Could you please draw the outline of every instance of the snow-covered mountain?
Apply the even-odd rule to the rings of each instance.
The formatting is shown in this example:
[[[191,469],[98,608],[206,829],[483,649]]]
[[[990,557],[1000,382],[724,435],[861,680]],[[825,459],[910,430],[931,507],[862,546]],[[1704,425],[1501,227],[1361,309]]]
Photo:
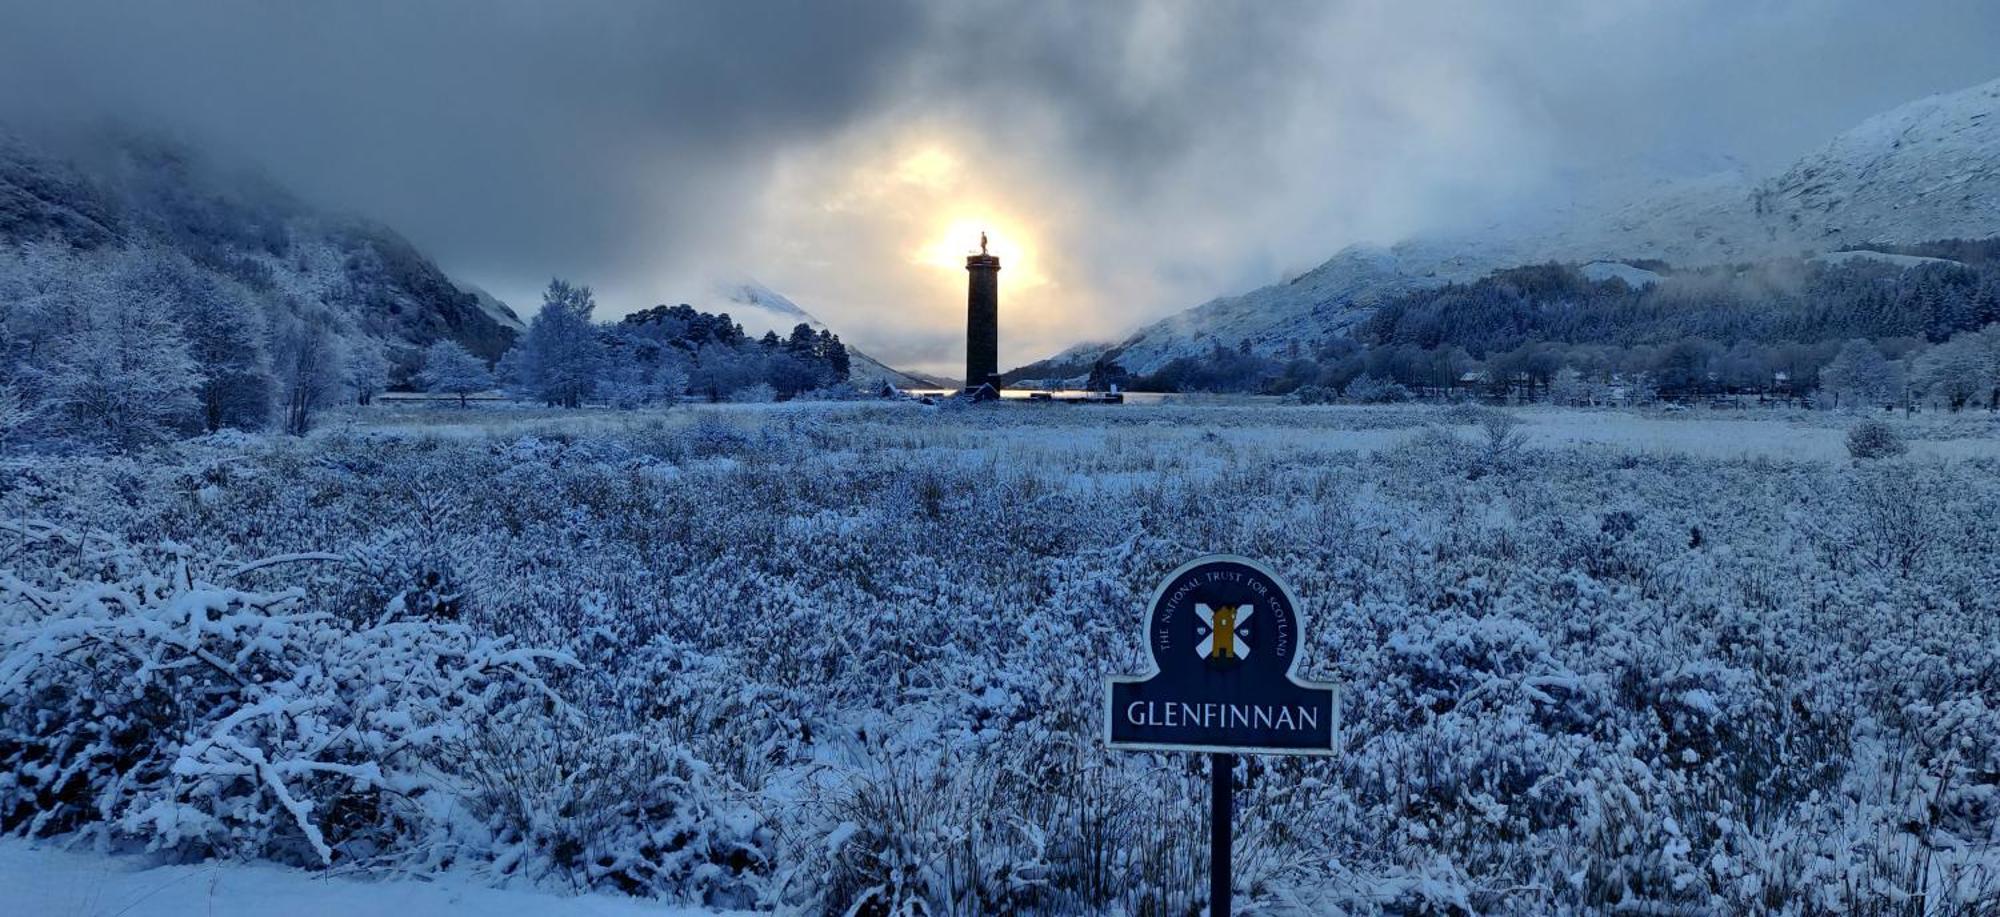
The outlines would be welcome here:
[[[150,137],[106,134],[64,144],[61,156],[0,131],[0,245],[45,244],[79,250],[146,245],[179,252],[200,268],[261,293],[274,308],[317,308],[322,304],[345,336],[367,338],[407,351],[447,337],[490,359],[508,349],[523,326],[511,309],[480,291],[461,287],[412,244],[391,229],[363,219],[321,212],[258,176],[229,172],[179,146]]]
[[[1170,360],[1248,341],[1257,352],[1275,353],[1293,341],[1306,344],[1347,334],[1380,299],[1419,288],[1475,279],[1496,269],[1553,260],[1578,263],[1603,262],[1596,270],[1608,276],[1638,259],[1658,259],[1679,267],[1776,257],[1810,256],[1844,247],[2000,235],[2000,79],[1961,91],[1922,98],[1870,118],[1773,176],[1758,180],[1730,160],[1717,160],[1666,178],[1627,178],[1618,182],[1597,182],[1540,212],[1465,232],[1414,237],[1389,247],[1352,245],[1311,271],[1285,283],[1218,298],[1140,329],[1116,345],[1079,345],[1037,366],[1068,372],[1109,354],[1130,373],[1151,373]]]
[[[752,336],[760,336],[769,330],[784,336],[802,322],[817,331],[829,329],[826,324],[785,296],[752,279],[716,285],[703,301],[691,304],[702,311],[713,314],[727,313]],[[881,381],[899,387],[950,387],[946,381],[893,368],[857,349],[849,342],[850,380],[865,386]]]
[[[1975,238],[1993,235],[2000,220],[2000,79],[1959,92],[1930,96],[1870,118],[1758,188],[1756,202],[1759,217],[1782,226],[1796,239],[1825,246],[1870,242],[1906,243],[1943,238]]]
[[[457,284],[460,290],[473,296],[482,310],[498,324],[513,329],[517,334],[526,331],[526,324],[512,307],[478,286],[460,280]]]

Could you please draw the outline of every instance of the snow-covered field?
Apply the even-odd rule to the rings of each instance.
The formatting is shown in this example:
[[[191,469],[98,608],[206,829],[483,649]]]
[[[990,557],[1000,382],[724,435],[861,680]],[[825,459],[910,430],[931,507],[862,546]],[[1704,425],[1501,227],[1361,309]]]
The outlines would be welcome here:
[[[0,877],[5,877],[5,912],[36,917],[276,917],[369,917],[374,914],[407,917],[680,917],[717,912],[695,908],[663,907],[661,903],[612,894],[568,895],[530,889],[498,889],[451,877],[442,880],[329,875],[273,865],[224,862],[155,866],[140,857],[90,855],[10,840],[0,841]]]
[[[1538,448],[1583,447],[1661,455],[1675,454],[1708,458],[1844,461],[1846,430],[1864,416],[1889,420],[1909,441],[1911,456],[1943,459],[2000,458],[2000,414],[1985,411],[1858,414],[1785,409],[1593,410],[1535,406],[1510,410],[1527,444]],[[1283,405],[1280,399],[1254,396],[1165,396],[1172,400],[1123,406],[1007,405],[1001,421],[1008,431],[1008,446],[996,459],[1018,458],[1024,446],[1036,446],[1036,454],[1093,451],[1121,431],[1143,430],[1149,437],[1174,436],[1163,431],[1229,428],[1238,442],[1255,442],[1278,449],[1328,449],[1370,452],[1407,443],[1433,425],[1464,426],[1449,410],[1430,406],[1391,407]],[[525,407],[461,410],[445,403],[349,412],[331,424],[346,433],[387,433],[479,438],[520,434],[617,435],[662,424],[659,414],[606,411],[564,411]],[[868,401],[747,405],[700,405],[682,408],[679,423],[711,413],[731,418],[808,415],[899,426],[912,409],[899,403]],[[950,430],[951,441],[971,443],[983,438],[984,427]],[[930,423],[922,428],[937,431],[946,428]]]
[[[6,887],[37,873],[50,910],[99,913],[113,897],[213,880],[239,913],[270,884],[329,885],[299,872],[200,865],[218,856],[395,876],[446,875],[441,892],[497,913],[542,906],[482,897],[478,882],[554,892],[636,893],[685,904],[843,913],[1186,913],[1203,895],[1205,774],[1184,754],[1109,754],[1099,744],[1102,676],[1138,668],[1141,607],[1160,576],[1193,555],[1221,550],[1263,558],[1292,583],[1311,625],[1302,671],[1344,685],[1345,730],[1337,760],[1250,760],[1239,773],[1238,898],[1270,912],[1992,913],[2000,897],[2000,434],[1987,413],[1892,418],[1912,446],[1907,458],[1855,463],[1840,443],[1853,419],[1838,414],[1523,412],[1520,441],[1489,438],[1473,410],[1212,405],[936,408],[874,403],[702,408],[650,415],[410,408],[359,414],[310,439],[208,438],[153,457],[16,461],[0,467],[0,757],[17,779],[0,787],[0,826],[189,861],[162,871],[0,845]],[[426,886],[357,885],[386,911]]]

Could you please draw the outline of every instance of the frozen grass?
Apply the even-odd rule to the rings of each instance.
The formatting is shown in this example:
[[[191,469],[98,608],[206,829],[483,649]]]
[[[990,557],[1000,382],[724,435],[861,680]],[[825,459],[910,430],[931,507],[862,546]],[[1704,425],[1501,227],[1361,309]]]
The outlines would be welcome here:
[[[555,410],[520,406],[397,406],[347,410],[329,422],[328,430],[349,433],[379,432],[479,437],[510,434],[602,435],[682,426],[710,414],[731,418],[810,416],[848,425],[878,426],[891,441],[908,437],[911,430],[935,431],[934,445],[981,445],[979,433],[997,426],[1008,430],[1009,451],[1058,456],[1102,446],[1114,432],[1141,430],[1149,440],[1170,448],[1180,433],[1228,429],[1237,443],[1255,443],[1279,450],[1376,450],[1401,444],[1426,426],[1463,427],[1470,425],[1463,407],[1282,406],[1265,399],[1216,399],[1211,403],[1134,404],[1121,406],[1009,405],[987,408],[980,424],[968,427],[926,419],[952,410],[882,401],[753,405],[690,405],[666,411]],[[1887,420],[1912,442],[1912,455],[1947,459],[2000,458],[2000,414],[1976,410],[1917,414],[1821,412],[1786,409],[1698,409],[1684,412],[1534,408],[1505,409],[1520,418],[1527,444],[1538,448],[1583,447],[1725,459],[1748,458],[1831,461],[1846,458],[1845,431],[1864,417]]]
[[[484,834],[444,831],[454,850],[497,875],[687,897],[720,867],[768,906],[831,912],[920,906],[925,913],[1183,913],[1200,903],[1202,773],[1183,755],[1109,754],[1099,746],[1102,676],[1139,668],[1138,621],[1156,579],[1193,554],[1224,550],[1264,558],[1294,585],[1313,628],[1304,670],[1345,686],[1348,730],[1336,761],[1251,760],[1242,771],[1239,895],[1268,910],[1428,913],[1990,913],[2000,896],[2000,465],[1985,415],[1901,417],[1913,455],[1879,463],[1847,459],[1844,416],[1524,411],[1519,443],[1472,412],[1425,408],[1291,408],[1266,405],[970,408],[858,403],[681,409],[661,414],[434,411],[363,416],[311,440],[206,440],[156,458],[14,462],[0,478],[4,514],[232,561],[326,551],[344,559],[260,568],[245,587],[289,588],[346,621],[419,608],[583,662],[549,676],[588,728],[510,719],[462,760],[437,762],[481,788],[466,797],[510,815]],[[709,848],[667,852],[646,829],[661,809],[621,807],[626,786],[665,786],[666,812],[697,811]],[[53,560],[9,547],[15,575],[40,581]],[[43,614],[17,602],[4,612],[29,627]],[[611,853],[618,871],[574,849]]]

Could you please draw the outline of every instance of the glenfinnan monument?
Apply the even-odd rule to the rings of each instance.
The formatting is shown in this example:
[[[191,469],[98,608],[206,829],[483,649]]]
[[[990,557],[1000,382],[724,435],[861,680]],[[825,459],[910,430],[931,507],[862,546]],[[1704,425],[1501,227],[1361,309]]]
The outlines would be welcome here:
[[[1000,269],[1000,259],[988,253],[986,233],[981,232],[980,253],[966,257],[966,268],[969,274],[965,390],[969,392],[988,384],[997,393],[1001,386],[998,370],[997,343],[997,275]]]

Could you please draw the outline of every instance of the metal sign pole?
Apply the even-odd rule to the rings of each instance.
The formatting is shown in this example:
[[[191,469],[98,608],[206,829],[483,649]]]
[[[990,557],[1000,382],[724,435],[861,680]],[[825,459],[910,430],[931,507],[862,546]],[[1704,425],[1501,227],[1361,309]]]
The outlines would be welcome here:
[[[1236,756],[1232,753],[1215,752],[1209,754],[1211,775],[1211,852],[1210,917],[1228,917],[1231,911],[1232,878],[1230,856],[1232,852],[1233,774]]]
[[[1233,771],[1239,754],[1333,755],[1337,750],[1340,708],[1335,686],[1302,679],[1296,669],[1307,639],[1298,600],[1275,573],[1252,559],[1230,555],[1209,555],[1184,564],[1168,575],[1155,592],[1142,635],[1152,666],[1146,674],[1109,677],[1105,694],[1106,747],[1117,750],[1202,752],[1208,754],[1211,778],[1209,915],[1225,917],[1232,911]]]

